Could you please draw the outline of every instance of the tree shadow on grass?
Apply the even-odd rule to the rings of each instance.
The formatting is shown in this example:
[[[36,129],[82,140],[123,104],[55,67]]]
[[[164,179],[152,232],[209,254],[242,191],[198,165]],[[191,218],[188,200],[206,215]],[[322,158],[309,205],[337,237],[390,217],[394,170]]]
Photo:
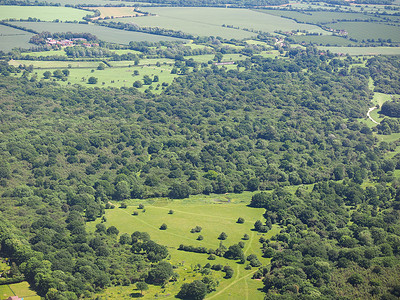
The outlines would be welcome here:
[[[132,293],[129,295],[133,298],[140,298],[144,296],[139,292],[134,292],[136,293]]]

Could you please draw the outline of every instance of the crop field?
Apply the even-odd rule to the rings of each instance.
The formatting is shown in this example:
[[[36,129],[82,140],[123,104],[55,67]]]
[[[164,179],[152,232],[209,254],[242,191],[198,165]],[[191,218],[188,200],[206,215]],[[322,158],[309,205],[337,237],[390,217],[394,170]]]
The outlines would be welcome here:
[[[244,195],[224,195],[194,196],[186,200],[151,199],[146,201],[131,200],[127,201],[128,207],[124,209],[117,208],[106,211],[106,226],[116,226],[120,232],[130,234],[136,231],[147,231],[153,240],[168,247],[171,256],[170,263],[179,266],[176,270],[180,276],[178,284],[168,284],[165,290],[161,294],[159,288],[152,287],[146,294],[144,299],[154,299],[157,292],[160,297],[176,294],[185,277],[191,281],[197,278],[191,268],[197,264],[204,265],[209,262],[207,254],[200,254],[181,251],[176,250],[180,244],[198,246],[203,246],[207,248],[217,248],[220,242],[216,237],[223,231],[229,236],[223,243],[227,247],[240,241],[246,232],[251,238],[245,242],[244,251],[246,255],[255,253],[263,264],[268,264],[270,260],[261,257],[260,245],[258,239],[263,235],[266,239],[278,233],[280,229],[276,226],[266,234],[260,234],[251,230],[255,221],[262,219],[263,209],[250,208],[246,206],[250,198],[251,193],[244,193]],[[207,299],[263,299],[263,295],[256,289],[262,287],[262,281],[251,280],[251,275],[256,269],[246,271],[243,265],[238,264],[234,261],[218,257],[212,264],[230,265],[235,271],[234,277],[228,280],[221,278],[216,292],[210,294]],[[201,233],[191,233],[190,230],[196,226],[202,227]],[[145,204],[145,212],[136,208],[139,203]],[[237,224],[236,220],[240,217],[245,219],[245,224]],[[159,230],[159,226],[164,223],[168,225],[167,230]],[[96,223],[88,223],[89,230],[94,230]],[[196,240],[199,234],[205,238],[201,241]],[[137,216],[132,215],[133,211],[139,211]],[[248,290],[245,286],[254,287]],[[173,214],[169,214],[169,210],[173,210]],[[123,289],[118,292],[123,293]]]
[[[319,49],[328,50],[334,53],[343,53],[351,55],[400,55],[400,47],[330,47],[320,46]]]
[[[99,10],[101,14],[99,17],[92,18],[94,19],[110,17],[118,18],[119,17],[132,17],[141,16],[144,14],[136,12],[135,12],[133,7],[89,7],[86,9],[95,10]]]
[[[356,45],[356,43],[347,39],[343,37],[329,35],[315,36],[298,35],[296,36],[291,36],[290,38],[294,40],[297,43],[304,43],[308,44],[311,43],[319,45],[323,45],[330,46],[328,45],[343,46]]]
[[[33,45],[29,43],[30,38],[34,35],[33,34],[28,32],[17,29],[2,25],[0,25],[0,50],[3,51],[9,51],[16,47],[27,48],[29,48],[33,46]]]
[[[153,7],[144,9],[157,16],[152,16],[137,18],[127,18],[119,19],[120,22],[129,22],[137,24],[141,26],[160,27],[169,29],[178,30],[195,35],[204,36],[220,36],[229,39],[234,38],[238,39],[249,38],[256,34],[242,29],[254,30],[258,30],[266,32],[273,32],[277,30],[285,31],[298,29],[321,33],[325,32],[315,25],[297,24],[295,21],[246,9],[212,8],[182,8],[160,7]],[[238,27],[238,29],[222,27],[222,25]]]
[[[111,5],[115,5],[116,3],[115,1],[109,0],[84,0],[79,2],[86,5],[104,6],[108,4]],[[58,3],[62,5],[62,6],[69,5],[77,5],[77,1],[75,0],[46,0],[46,2],[51,3]],[[125,5],[128,6],[130,5],[130,2],[126,2]],[[31,2],[35,2],[37,0],[28,0]],[[132,7],[134,3],[132,1]]]
[[[90,12],[73,8],[65,7],[34,6],[1,6],[0,15],[0,20],[11,19],[27,19],[30,17],[39,19],[42,21],[52,21],[57,19],[61,21],[79,21],[88,14],[90,14]]]
[[[120,55],[132,53],[133,54],[137,54],[137,55],[142,53],[142,52],[134,50],[126,49],[122,49],[118,50],[110,50],[110,51],[115,53],[116,54]]]
[[[36,292],[31,289],[30,290],[29,283],[25,281],[23,282],[14,284],[4,285],[0,285],[0,299],[7,299],[8,297],[17,295],[21,298],[24,298],[32,300],[40,300],[41,298],[36,293]]]
[[[137,32],[114,29],[102,26],[83,24],[61,23],[30,22],[12,22],[15,24],[23,27],[32,29],[39,32],[46,31],[53,32],[67,32],[82,33],[86,32],[97,36],[99,39],[113,43],[124,44],[128,44],[132,41],[147,41],[151,42],[168,41],[185,41],[185,40],[176,38],[168,37]]]
[[[297,21],[312,24],[318,24],[331,22],[339,20],[367,20],[371,19],[376,20],[382,20],[382,19],[366,15],[359,13],[355,13],[335,12],[325,11],[311,12],[303,13],[295,11],[275,10],[258,10],[258,11],[277,16],[285,17],[293,19]]]
[[[23,53],[25,54],[34,57],[40,57],[57,56],[63,56],[67,57],[66,54],[67,53],[63,50],[51,50],[49,51],[45,51],[35,52]]]
[[[327,25],[331,27],[337,29],[346,30],[349,37],[354,38],[360,41],[362,40],[373,39],[378,40],[379,38],[384,39],[390,39],[394,42],[400,42],[400,27],[393,26],[382,24],[363,22],[340,22],[338,23],[332,23]]]

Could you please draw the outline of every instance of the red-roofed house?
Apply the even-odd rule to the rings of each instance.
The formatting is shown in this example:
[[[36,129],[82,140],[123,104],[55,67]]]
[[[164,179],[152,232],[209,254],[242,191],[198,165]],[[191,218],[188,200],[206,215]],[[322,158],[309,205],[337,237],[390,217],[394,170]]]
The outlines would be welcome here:
[[[17,296],[11,296],[6,300],[23,300]]]

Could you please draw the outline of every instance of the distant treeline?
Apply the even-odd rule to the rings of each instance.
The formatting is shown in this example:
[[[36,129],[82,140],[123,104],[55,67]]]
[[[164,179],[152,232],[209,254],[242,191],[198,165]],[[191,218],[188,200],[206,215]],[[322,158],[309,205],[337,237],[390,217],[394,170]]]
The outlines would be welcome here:
[[[147,3],[167,5],[170,6],[196,7],[206,7],[225,6],[227,5],[237,7],[252,7],[261,6],[280,5],[290,3],[286,0],[230,0],[226,1],[222,0],[166,0],[168,1],[162,0],[148,0]],[[134,2],[136,1],[131,1]]]

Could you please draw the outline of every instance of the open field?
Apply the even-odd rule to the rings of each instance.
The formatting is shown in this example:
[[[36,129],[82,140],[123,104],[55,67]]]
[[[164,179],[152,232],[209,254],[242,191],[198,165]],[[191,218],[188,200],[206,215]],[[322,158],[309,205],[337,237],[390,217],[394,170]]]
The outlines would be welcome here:
[[[311,12],[303,13],[295,11],[273,10],[257,10],[257,11],[273,15],[278,16],[284,17],[296,20],[298,22],[313,24],[327,23],[339,20],[370,20],[368,19],[377,20],[383,20],[380,18],[374,17],[362,14],[363,13],[352,13],[324,11]]]
[[[400,47],[332,47],[320,46],[319,49],[328,50],[335,53],[343,53],[353,55],[400,55]]]
[[[30,290],[29,283],[25,281],[24,282],[13,284],[5,285],[1,285],[0,288],[0,299],[7,299],[8,297],[17,295],[21,298],[23,298],[31,300],[40,300],[41,298],[36,293],[36,292],[31,289]]]
[[[8,64],[15,66],[23,65],[27,65],[27,66],[31,65],[36,69],[49,69],[70,68],[68,67],[77,68],[95,68],[99,65],[100,61],[94,61],[89,62],[83,61],[45,61],[23,60],[11,60]]]
[[[131,87],[135,81],[141,81],[143,84],[143,76],[148,75],[153,79],[156,74],[159,78],[159,82],[153,82],[152,86],[154,93],[161,92],[161,86],[158,90],[156,86],[164,82],[170,84],[177,75],[170,73],[172,68],[171,66],[166,66],[162,65],[161,67],[151,66],[145,67],[141,66],[114,68],[107,68],[103,70],[92,69],[88,68],[84,69],[75,68],[67,69],[71,72],[66,81],[56,80],[60,85],[77,84],[84,85],[88,87]],[[48,71],[53,72],[55,69],[35,70],[38,76],[38,79],[43,79],[43,72]],[[98,79],[97,84],[88,84],[87,81],[92,76]],[[147,84],[138,90],[143,91],[149,87]],[[139,71],[139,75],[133,76],[135,70]],[[53,77],[44,81],[55,80]],[[96,65],[98,65],[98,61]]]
[[[106,211],[106,226],[115,225],[121,233],[132,233],[136,231],[147,231],[154,241],[167,246],[171,255],[170,263],[180,266],[176,270],[180,275],[178,284],[168,284],[164,292],[160,293],[160,289],[152,287],[146,294],[144,299],[154,299],[157,291],[160,297],[170,294],[171,298],[179,291],[179,287],[186,276],[188,283],[196,278],[191,269],[196,264],[204,265],[207,263],[229,265],[235,270],[234,277],[228,280],[222,278],[216,292],[210,294],[206,299],[263,299],[263,295],[256,289],[262,287],[262,282],[249,279],[255,270],[244,271],[244,265],[237,264],[236,261],[218,258],[214,261],[207,260],[208,255],[186,252],[177,250],[180,244],[217,248],[220,242],[217,238],[222,231],[226,232],[228,236],[227,240],[223,241],[224,245],[229,246],[239,242],[246,232],[251,238],[245,242],[244,251],[246,255],[255,253],[263,264],[268,264],[270,260],[261,257],[260,245],[258,239],[262,236],[268,238],[280,231],[279,227],[275,227],[266,234],[260,234],[251,230],[256,220],[262,220],[263,209],[250,208],[246,206],[250,199],[252,193],[244,193],[240,195],[226,195],[192,196],[186,200],[153,199],[147,200],[127,200],[128,208],[124,209],[117,208]],[[202,227],[201,233],[189,233],[190,229],[196,226]],[[136,209],[139,202],[145,205],[146,212]],[[159,226],[164,222],[169,226],[166,231],[159,230]],[[244,224],[236,224],[237,217],[242,217],[246,220]],[[88,230],[94,230],[96,222],[88,224]],[[205,238],[201,241],[196,240],[199,234]],[[139,211],[139,216],[133,216],[132,211]],[[220,272],[215,272],[217,276],[221,276]],[[175,213],[167,214],[172,209]],[[251,290],[245,287],[252,286]]]
[[[104,6],[108,4],[111,5],[115,5],[119,3],[117,1],[109,0],[82,0],[84,1],[79,1],[79,4],[84,5],[89,5]],[[63,6],[68,5],[77,5],[77,1],[75,0],[47,0],[45,1],[49,3],[60,4]],[[124,2],[125,6],[136,6],[137,4],[138,3],[130,2]],[[37,0],[28,0],[31,2],[35,2]]]
[[[109,50],[112,52],[119,55],[128,54],[130,53],[135,54],[141,54],[142,52],[134,50],[126,49],[122,49],[120,50]]]
[[[137,24],[141,26],[159,27],[176,30],[180,30],[187,33],[200,36],[220,36],[229,39],[234,38],[238,39],[249,38],[256,34],[242,29],[257,30],[265,32],[273,32],[276,30],[288,31],[297,29],[324,33],[318,26],[303,24],[297,24],[295,21],[254,11],[243,9],[215,8],[187,8],[155,7],[153,8],[144,8],[147,11],[157,16],[152,16],[137,18],[124,18],[113,21],[128,22]],[[222,25],[238,27],[237,29],[222,27]]]
[[[0,50],[3,51],[9,51],[16,47],[27,48],[29,48],[33,46],[33,45],[29,43],[30,38],[34,35],[33,34],[29,32],[24,31],[9,27],[8,26],[0,25]]]
[[[85,24],[59,23],[29,22],[12,22],[15,24],[24,27],[32,29],[39,32],[46,31],[53,32],[66,32],[83,33],[87,32],[97,36],[99,39],[113,43],[124,44],[128,44],[132,41],[147,41],[151,42],[168,41],[185,41],[185,40],[176,38],[168,37],[137,32],[114,29],[102,26],[91,25]]]
[[[88,14],[90,14],[90,12],[73,8],[65,7],[34,6],[1,6],[0,15],[0,20],[11,19],[28,19],[29,17],[34,18],[40,19],[42,21],[52,21],[57,19],[61,21],[79,21]]]
[[[298,35],[296,36],[291,36],[290,38],[294,40],[297,43],[303,43],[303,42],[307,44],[311,43],[319,45],[329,45],[344,46],[353,45],[357,44],[343,37],[328,35],[316,36],[312,36]]]
[[[49,51],[32,52],[24,53],[25,54],[34,57],[39,57],[56,56],[63,56],[67,57],[66,52],[63,50],[51,50]]]
[[[379,38],[384,39],[390,39],[394,42],[400,42],[400,27],[393,26],[382,24],[363,22],[339,22],[337,23],[331,23],[326,25],[335,29],[339,29],[347,31],[350,38],[356,39],[360,41],[369,39],[373,39],[378,40]]]
[[[134,11],[134,7],[87,7],[87,9],[94,10],[99,10],[101,14],[99,17],[91,18],[94,19],[110,17],[118,18],[119,17],[132,17],[141,16],[144,14]]]
[[[186,55],[185,59],[191,59],[191,58],[195,61],[201,63],[207,63],[208,61],[212,61],[215,56],[214,54],[204,54],[206,55],[187,56]],[[223,54],[222,62],[237,61],[241,60],[245,60],[247,58],[245,55],[239,54],[225,54],[224,56]]]

